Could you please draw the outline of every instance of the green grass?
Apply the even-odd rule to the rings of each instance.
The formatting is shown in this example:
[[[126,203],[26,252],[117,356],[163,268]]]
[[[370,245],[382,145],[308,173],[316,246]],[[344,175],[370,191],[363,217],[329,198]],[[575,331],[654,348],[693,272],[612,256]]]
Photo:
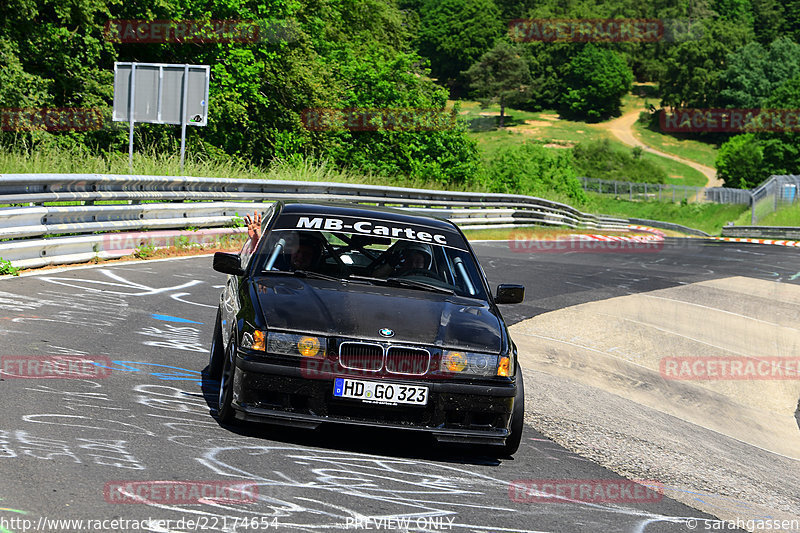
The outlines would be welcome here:
[[[681,185],[699,187],[705,186],[707,182],[706,176],[701,172],[693,168],[679,162],[652,154],[645,151],[642,156],[643,158],[651,161],[664,170],[668,174],[665,183],[675,185]]]
[[[791,206],[778,209],[777,211],[771,212],[772,206],[772,202],[762,202],[756,205],[756,212],[757,218],[756,225],[765,226],[781,226],[800,227],[800,204],[796,203]],[[751,214],[749,210],[736,219],[735,225],[743,225],[747,226],[751,225]]]
[[[552,149],[564,149],[573,147],[576,143],[608,140],[614,149],[631,152],[632,148],[622,143],[600,124],[590,124],[559,118],[558,112],[553,110],[544,110],[540,112],[532,112],[506,108],[506,128],[501,130],[496,128],[497,116],[500,110],[499,105],[492,105],[482,110],[478,102],[466,101],[459,101],[462,120],[471,121],[472,126],[469,136],[476,141],[479,149],[484,157],[503,147],[524,142],[536,142]],[[644,153],[642,157],[654,163],[667,174],[667,182],[677,185],[704,186],[707,180],[701,172],[679,162],[652,154]],[[623,99],[623,112],[644,109],[645,102],[657,103],[657,100],[649,99],[630,94]],[[619,181],[625,181],[625,177],[620,176]]]
[[[649,201],[645,202],[618,200],[605,196],[590,193],[590,201],[577,208],[595,213],[631,218],[641,218],[675,223],[704,231],[710,234],[719,234],[722,228],[728,221],[737,221],[742,214],[749,216],[748,207],[743,205],[732,205],[705,203],[696,203],[684,204]]]
[[[714,169],[719,146],[712,143],[707,143],[689,138],[685,135],[661,133],[650,129],[644,124],[637,121],[633,127],[635,134],[643,143],[663,152],[694,161]]]
[[[231,179],[268,179],[346,183],[423,188],[442,190],[484,190],[475,184],[466,184],[445,186],[439,182],[410,179],[404,176],[383,176],[340,169],[324,161],[305,159],[301,161],[276,161],[267,168],[239,163],[233,160],[221,161],[206,160],[187,154],[185,170],[181,173],[178,155],[149,152],[134,153],[133,169],[129,169],[127,153],[115,153],[99,156],[50,147],[29,152],[11,151],[0,147],[0,174],[23,173],[66,173],[133,174],[146,175],[212,177]],[[73,205],[75,202],[60,202],[59,205]]]
[[[321,181],[426,188],[440,190],[470,190],[478,192],[485,190],[479,186],[459,185],[448,188],[439,183],[415,181],[406,178],[368,175],[337,169],[327,164],[308,160],[297,163],[277,162],[267,169],[237,165],[233,163],[216,163],[188,158],[185,175],[230,178],[261,178],[281,180]],[[747,207],[710,204],[691,204],[687,205],[653,202],[632,202],[617,200],[611,197],[590,194],[591,200],[584,205],[576,205],[568,199],[557,194],[548,194],[545,198],[567,204],[587,212],[629,217],[646,218],[673,222],[715,233],[728,221],[736,220]],[[16,153],[0,150],[0,173],[94,173],[127,174],[127,154],[121,154],[103,157],[85,155],[81,157],[54,148],[46,151],[37,151],[30,154]],[[154,175],[180,175],[177,157],[164,155],[139,153],[135,157],[134,173]]]

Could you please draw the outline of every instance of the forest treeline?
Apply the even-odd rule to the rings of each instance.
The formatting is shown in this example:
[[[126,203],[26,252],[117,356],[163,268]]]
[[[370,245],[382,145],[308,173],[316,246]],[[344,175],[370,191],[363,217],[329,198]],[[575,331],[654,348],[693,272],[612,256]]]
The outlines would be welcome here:
[[[309,128],[303,120],[309,109],[444,110],[448,99],[471,98],[527,110],[555,109],[570,119],[596,121],[615,116],[633,81],[657,83],[657,100],[663,107],[763,107],[800,108],[800,1],[754,0],[571,1],[563,0],[176,0],[4,0],[0,10],[0,108],[102,108],[108,117],[113,97],[113,65],[115,61],[210,64],[212,76],[208,127],[191,129],[187,149],[192,156],[267,166],[271,161],[316,158],[355,170],[454,184],[478,180],[497,190],[537,193],[554,189],[573,198],[583,194],[575,179],[577,163],[572,153],[558,154],[538,146],[504,148],[482,157],[461,120],[446,120],[447,127],[404,129],[378,124],[373,128]],[[721,143],[719,169],[730,185],[751,186],[771,173],[800,173],[800,144],[797,133],[772,131],[708,136],[711,141]],[[655,42],[549,42],[520,38],[509,33],[510,21],[557,19],[636,19],[661,21],[670,30]],[[259,39],[228,42],[118,42],[106,32],[109,21],[251,20],[262,29]],[[0,131],[0,144],[7,149],[35,150],[48,145],[95,154],[126,151],[128,129],[105,121],[103,128],[87,131]],[[178,127],[137,124],[137,146],[163,152],[176,150]]]

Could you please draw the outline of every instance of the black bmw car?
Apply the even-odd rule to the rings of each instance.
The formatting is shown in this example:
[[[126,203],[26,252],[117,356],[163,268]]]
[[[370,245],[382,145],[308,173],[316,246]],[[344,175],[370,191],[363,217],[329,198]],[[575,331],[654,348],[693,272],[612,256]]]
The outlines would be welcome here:
[[[220,422],[257,421],[315,428],[324,423],[356,424],[431,432],[439,442],[498,445],[500,452],[511,456],[519,446],[523,426],[524,390],[516,350],[496,304],[521,303],[525,287],[501,284],[494,296],[466,238],[453,223],[396,210],[356,205],[277,203],[263,215],[262,235],[255,246],[250,240],[240,254],[215,253],[214,269],[230,275],[219,302],[208,372],[220,381],[219,414]]]

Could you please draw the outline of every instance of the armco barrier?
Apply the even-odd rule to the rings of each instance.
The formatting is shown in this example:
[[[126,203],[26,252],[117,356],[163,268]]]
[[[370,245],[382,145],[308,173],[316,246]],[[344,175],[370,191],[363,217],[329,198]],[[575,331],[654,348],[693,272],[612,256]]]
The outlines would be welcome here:
[[[783,239],[800,240],[800,227],[742,226],[724,226],[721,233],[722,237],[745,238],[778,239]]]
[[[629,221],[633,224],[648,226],[661,229],[671,230],[691,235],[703,237],[709,237],[709,234],[700,230],[677,224],[653,220],[646,219],[630,218]]]
[[[180,177],[136,175],[66,174],[2,174],[0,178],[0,205],[9,205],[0,210],[0,256],[20,267],[33,267],[120,255],[118,250],[108,248],[109,239],[102,233],[199,228],[205,233],[212,227],[217,234],[241,232],[243,228],[230,228],[232,217],[265,208],[267,203],[279,200],[339,201],[384,205],[447,218],[465,228],[475,229],[546,225],[596,229],[625,229],[628,223],[626,219],[585,214],[568,205],[525,195],[462,192],[321,182]],[[174,236],[194,237],[205,234],[191,231],[176,231]],[[79,205],[57,206],[48,204],[73,201]],[[135,233],[143,245],[150,242],[139,233]]]

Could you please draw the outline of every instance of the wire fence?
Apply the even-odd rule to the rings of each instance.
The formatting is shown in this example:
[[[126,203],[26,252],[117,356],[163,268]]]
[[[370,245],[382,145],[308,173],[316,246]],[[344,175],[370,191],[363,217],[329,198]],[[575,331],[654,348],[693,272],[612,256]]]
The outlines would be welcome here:
[[[708,202],[749,205],[751,201],[750,191],[724,187],[712,188],[667,184],[618,181],[583,177],[582,181],[584,190],[602,194],[613,195],[622,199],[635,200],[645,200],[669,202],[681,202],[685,200],[689,202]]]
[[[766,216],[782,208],[789,207],[793,205],[799,205],[800,199],[797,194],[800,193],[800,176],[796,175],[773,175],[764,183],[751,191],[753,202],[753,212],[752,223],[755,224]]]
[[[700,202],[747,205],[751,207],[751,224],[755,225],[760,220],[779,209],[800,203],[800,175],[773,175],[759,187],[751,190],[722,187],[709,188],[666,184],[660,184],[606,180],[581,177],[584,190],[601,194],[612,195],[621,199],[644,201],[681,202]]]

